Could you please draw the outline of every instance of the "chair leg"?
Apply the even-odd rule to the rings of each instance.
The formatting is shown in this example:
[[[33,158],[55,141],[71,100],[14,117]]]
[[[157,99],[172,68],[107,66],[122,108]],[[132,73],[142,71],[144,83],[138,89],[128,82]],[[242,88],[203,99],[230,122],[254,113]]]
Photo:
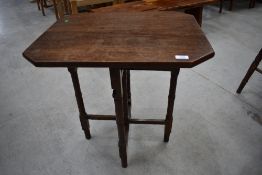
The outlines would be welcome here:
[[[37,2],[38,10],[41,10],[40,5],[40,0],[35,1]]]
[[[119,141],[118,146],[119,144],[119,154],[121,159],[122,167],[125,168],[127,167],[127,140],[126,136],[127,136],[125,124],[126,123],[124,115],[123,98],[123,93],[122,82],[121,71],[120,69],[116,69],[110,68],[110,72],[111,84],[113,91],[113,95],[115,106],[116,120],[118,131]]]
[[[169,141],[169,137],[172,129],[173,116],[173,112],[175,97],[176,90],[177,80],[179,73],[180,69],[177,69],[171,72],[170,85],[169,93],[168,98],[168,102],[167,113],[165,123],[164,140],[164,142],[168,142]]]
[[[256,0],[253,0],[252,8],[254,8],[256,3]]]
[[[250,0],[249,4],[249,8],[254,8],[255,6],[256,0]]]
[[[257,68],[262,58],[262,48],[259,53],[256,57],[252,64],[250,66],[245,76],[241,82],[236,92],[239,94],[240,94],[248,81],[254,72]]]
[[[46,0],[43,0],[44,6],[44,7],[48,7]]]
[[[85,109],[83,100],[81,90],[78,76],[77,72],[77,68],[68,68],[69,73],[70,72],[74,88],[76,98],[79,111],[79,116],[82,128],[85,134],[86,139],[90,139],[91,137],[90,131],[89,120],[87,119],[87,115]]]
[[[224,2],[224,0],[220,0],[220,6],[219,13],[222,13]]]
[[[59,20],[59,18],[57,6],[56,0],[53,0],[54,9],[55,11],[56,19]]]
[[[44,4],[44,0],[40,0],[40,4],[43,16],[45,16]]]
[[[233,9],[234,0],[230,0],[230,4],[229,9],[231,12]]]

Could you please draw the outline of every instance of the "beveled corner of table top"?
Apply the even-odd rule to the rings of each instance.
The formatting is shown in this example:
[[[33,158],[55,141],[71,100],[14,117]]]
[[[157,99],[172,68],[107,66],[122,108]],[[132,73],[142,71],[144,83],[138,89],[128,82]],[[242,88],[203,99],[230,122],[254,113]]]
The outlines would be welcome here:
[[[74,15],[70,16],[63,20],[59,21],[54,24],[26,49],[23,54],[25,58],[38,67],[113,67],[127,69],[169,70],[176,68],[188,68],[193,67],[205,61],[214,56],[214,51],[201,29],[195,20],[193,16],[177,12],[166,12],[152,11],[150,12],[134,12],[130,13],[126,12],[114,13],[90,13]],[[176,60],[175,55],[189,55],[189,60]]]

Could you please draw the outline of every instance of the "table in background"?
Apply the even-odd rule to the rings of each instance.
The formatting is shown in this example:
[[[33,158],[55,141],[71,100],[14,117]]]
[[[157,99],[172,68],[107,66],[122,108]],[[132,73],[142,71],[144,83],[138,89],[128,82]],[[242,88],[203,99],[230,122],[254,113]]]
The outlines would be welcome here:
[[[137,11],[145,11],[158,10],[162,11],[177,10],[185,10],[186,13],[193,15],[196,19],[200,26],[202,25],[202,18],[203,6],[208,5],[220,2],[220,0],[144,0],[142,1],[137,1],[125,3],[122,3],[111,6],[99,8],[97,9],[93,9],[94,12],[123,12],[130,11],[128,12]]]

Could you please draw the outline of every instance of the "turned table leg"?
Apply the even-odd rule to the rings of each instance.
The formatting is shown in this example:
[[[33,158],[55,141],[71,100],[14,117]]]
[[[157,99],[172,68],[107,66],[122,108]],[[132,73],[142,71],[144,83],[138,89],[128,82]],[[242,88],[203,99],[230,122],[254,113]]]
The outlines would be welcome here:
[[[176,90],[177,80],[179,73],[180,69],[175,69],[177,70],[171,71],[170,86],[168,98],[168,104],[166,117],[165,124],[164,138],[164,142],[168,142],[169,141],[169,137],[171,132],[173,119],[173,112],[175,96]]]
[[[127,140],[128,138],[129,122],[130,117],[131,119],[131,104],[129,103],[129,99],[130,95],[129,97],[130,85],[129,87],[130,83],[130,79],[128,78],[128,74],[129,70],[123,70],[122,82],[123,88],[123,99],[124,115],[125,122],[126,136]],[[128,144],[128,139],[127,142]]]
[[[123,104],[124,104],[123,96],[122,77],[121,72],[123,72],[119,69],[110,68],[109,70],[110,70],[111,85],[113,90],[113,95],[115,106],[116,120],[118,131],[119,141],[118,146],[119,144],[119,154],[121,159],[122,165],[122,167],[126,168],[127,166],[127,140],[126,136],[127,136],[125,117],[124,112],[124,108]]]
[[[127,78],[127,87],[128,99],[128,103],[131,108],[132,101],[131,103],[132,100],[131,99],[131,87],[130,78],[131,74],[130,76],[130,70],[126,70]]]
[[[85,134],[86,139],[90,139],[91,137],[89,126],[89,123],[85,109],[83,100],[80,86],[79,81],[78,75],[77,72],[77,68],[68,68],[69,73],[70,72],[74,88],[76,98],[79,111],[79,116],[82,128]]]

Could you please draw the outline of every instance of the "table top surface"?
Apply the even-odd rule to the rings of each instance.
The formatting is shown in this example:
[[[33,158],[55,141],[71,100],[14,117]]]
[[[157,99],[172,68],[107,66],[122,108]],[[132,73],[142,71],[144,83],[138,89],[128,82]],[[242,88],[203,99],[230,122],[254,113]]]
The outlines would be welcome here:
[[[148,12],[138,12],[130,13],[126,12],[112,13],[88,13],[69,16],[67,19],[56,22],[23,52],[24,57],[38,67],[68,67],[72,66],[79,67],[111,67],[131,69],[167,70],[175,68],[192,67],[214,56],[214,52],[210,44],[198,25],[193,16],[177,12],[165,12],[152,11]],[[174,57],[177,55],[189,55],[189,60],[179,60]]]
[[[137,1],[125,3],[118,4],[111,6],[94,9],[94,11],[105,12],[109,12],[122,11],[120,12],[129,11],[146,11],[155,9],[164,10],[172,10],[188,8],[192,8],[210,4],[216,3],[220,1],[221,0],[140,0],[142,1]]]

